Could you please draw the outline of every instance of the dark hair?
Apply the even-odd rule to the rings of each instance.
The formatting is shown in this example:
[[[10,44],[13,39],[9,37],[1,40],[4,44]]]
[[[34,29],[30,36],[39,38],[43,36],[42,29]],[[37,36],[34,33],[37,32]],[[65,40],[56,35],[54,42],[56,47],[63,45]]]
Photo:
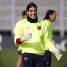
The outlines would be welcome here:
[[[22,11],[22,16],[27,15],[27,13],[24,9],[24,11]]]
[[[46,19],[50,19],[49,15],[51,15],[56,11],[52,10],[48,10],[44,18],[44,21]]]
[[[31,4],[30,2],[27,6],[26,11],[30,10],[29,9],[29,8],[34,7],[35,7],[37,11],[37,7],[35,3],[34,5],[33,1]]]

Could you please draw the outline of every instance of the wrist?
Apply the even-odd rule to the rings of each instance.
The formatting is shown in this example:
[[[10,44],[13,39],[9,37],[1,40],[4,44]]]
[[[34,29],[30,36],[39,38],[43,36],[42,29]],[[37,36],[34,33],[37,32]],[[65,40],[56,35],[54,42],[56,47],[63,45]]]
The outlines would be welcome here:
[[[55,54],[61,52],[57,49],[56,49],[52,52]]]
[[[17,44],[21,44],[22,43],[21,38],[17,38],[16,41]]]
[[[26,41],[25,40],[24,37],[20,38],[21,43],[22,42]]]

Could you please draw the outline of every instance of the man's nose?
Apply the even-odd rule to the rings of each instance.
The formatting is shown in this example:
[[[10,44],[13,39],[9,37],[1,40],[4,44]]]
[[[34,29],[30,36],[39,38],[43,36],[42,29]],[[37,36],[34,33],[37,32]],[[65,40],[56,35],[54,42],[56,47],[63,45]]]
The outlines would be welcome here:
[[[35,14],[35,11],[33,11],[33,14]]]

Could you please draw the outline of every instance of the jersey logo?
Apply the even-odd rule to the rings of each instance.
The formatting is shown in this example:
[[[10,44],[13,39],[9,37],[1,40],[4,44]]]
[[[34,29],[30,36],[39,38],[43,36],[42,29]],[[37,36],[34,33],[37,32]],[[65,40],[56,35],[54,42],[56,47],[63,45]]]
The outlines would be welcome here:
[[[41,26],[36,27],[39,29],[37,30],[41,30]]]

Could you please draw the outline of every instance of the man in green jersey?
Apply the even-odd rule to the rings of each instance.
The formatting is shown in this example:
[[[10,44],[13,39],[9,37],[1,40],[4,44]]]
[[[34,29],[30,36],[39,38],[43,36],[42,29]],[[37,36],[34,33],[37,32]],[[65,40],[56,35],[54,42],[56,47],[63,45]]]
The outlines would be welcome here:
[[[51,42],[47,35],[48,35],[47,25],[46,25],[42,22],[39,20],[38,21],[37,12],[37,8],[36,4],[32,3],[29,3],[27,6],[26,10],[27,12],[27,19],[24,19],[17,22],[14,29],[14,35],[15,33],[14,40],[15,44],[19,45],[19,47],[22,51],[22,59],[23,67],[45,67],[45,62],[44,64],[45,60],[44,55],[45,49],[45,45],[49,50],[49,51],[53,52],[56,56],[57,59],[60,59],[61,58],[61,54],[60,53],[55,47]],[[49,46],[48,47],[48,43],[51,43]]]

